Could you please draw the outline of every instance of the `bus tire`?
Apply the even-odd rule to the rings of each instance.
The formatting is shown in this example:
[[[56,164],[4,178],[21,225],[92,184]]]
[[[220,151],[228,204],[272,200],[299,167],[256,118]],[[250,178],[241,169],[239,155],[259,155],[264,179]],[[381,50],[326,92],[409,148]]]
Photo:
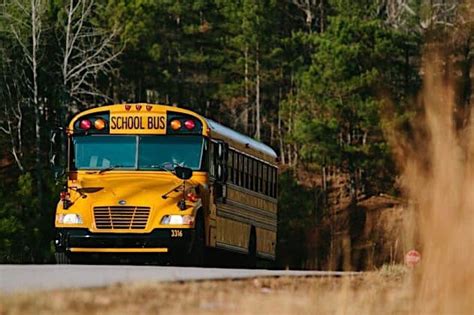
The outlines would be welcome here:
[[[205,234],[204,221],[202,216],[198,216],[195,225],[195,235],[193,243],[191,250],[191,264],[194,266],[205,266],[205,255],[206,251],[205,244]]]
[[[251,231],[250,232],[248,249],[247,262],[247,266],[248,268],[255,269],[257,265],[257,243],[256,232],[254,227],[251,227]]]
[[[71,260],[69,256],[65,253],[67,252],[56,252],[55,254],[55,258],[56,264],[71,264]]]

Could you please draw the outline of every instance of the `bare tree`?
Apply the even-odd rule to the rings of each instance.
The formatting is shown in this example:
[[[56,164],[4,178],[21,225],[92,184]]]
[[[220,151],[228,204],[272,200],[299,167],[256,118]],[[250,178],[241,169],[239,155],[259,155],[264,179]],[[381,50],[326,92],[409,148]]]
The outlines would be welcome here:
[[[4,69],[2,69],[3,74],[0,82],[3,87],[0,91],[0,103],[3,103],[1,108],[2,114],[0,117],[0,130],[9,138],[10,146],[9,150],[13,157],[17,166],[22,173],[25,169],[22,161],[23,157],[23,139],[22,135],[24,103],[19,96],[21,92],[17,91],[19,90],[14,78],[14,82],[8,82],[9,80],[6,75]]]
[[[377,14],[385,17],[385,22],[392,27],[409,31],[413,31],[412,27],[414,26],[418,32],[422,32],[433,26],[438,25],[452,26],[458,14],[458,9],[461,3],[461,0],[431,0],[427,3],[423,3],[422,6],[428,14],[420,14],[421,9],[417,9],[415,3],[409,0],[380,0],[378,3],[378,7]],[[414,25],[408,21],[415,17],[418,23]]]
[[[10,31],[17,43],[21,48],[23,54],[23,58],[26,62],[29,74],[24,75],[26,87],[29,93],[26,98],[29,104],[33,107],[35,118],[35,164],[38,171],[41,169],[41,117],[43,110],[43,104],[40,104],[39,99],[38,71],[40,59],[41,37],[43,30],[43,20],[46,9],[46,0],[12,0],[4,9],[3,13],[10,26]],[[18,128],[17,133],[20,137],[19,143],[21,149],[21,123],[22,119],[21,108],[19,104],[10,111],[16,119]],[[41,176],[38,176],[38,190],[41,191]],[[15,156],[18,166],[23,169],[19,161],[17,156]],[[18,102],[22,102],[21,97]],[[12,133],[13,129],[8,131]],[[15,146],[12,151],[15,152]],[[9,128],[12,126],[7,124]],[[17,82],[12,83],[17,85]],[[7,108],[4,109],[8,112]]]
[[[319,18],[321,31],[324,31],[324,0],[290,0],[294,5],[304,13],[305,17],[305,23],[309,33],[312,33],[313,26],[315,21]],[[319,17],[318,16],[318,10],[319,12]]]
[[[99,91],[95,83],[97,77],[101,74],[108,74],[112,72],[112,65],[123,49],[123,46],[118,48],[114,41],[118,35],[119,27],[114,27],[110,30],[103,29],[93,23],[92,19],[98,6],[94,0],[66,0],[64,9],[66,16],[64,20],[63,29],[61,64],[61,71],[64,89],[70,99],[82,103],[86,100],[92,97],[97,97],[103,99],[109,99],[106,95]]]

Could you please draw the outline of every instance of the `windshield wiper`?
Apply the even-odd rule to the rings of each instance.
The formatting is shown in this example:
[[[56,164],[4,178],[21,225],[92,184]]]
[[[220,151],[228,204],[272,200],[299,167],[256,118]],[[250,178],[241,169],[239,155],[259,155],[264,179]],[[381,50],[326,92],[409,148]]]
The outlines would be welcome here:
[[[88,174],[101,174],[108,171],[113,170],[117,168],[121,168],[126,166],[123,165],[115,165],[113,166],[101,169],[97,171],[93,171],[85,172]]]
[[[98,171],[98,174],[101,174],[107,171],[109,171],[115,169],[116,167],[120,167],[118,166],[112,166],[114,167],[109,167],[102,169]]]
[[[119,168],[128,168],[131,166],[119,165],[116,165],[102,169],[98,171],[98,174],[101,174],[105,172]]]

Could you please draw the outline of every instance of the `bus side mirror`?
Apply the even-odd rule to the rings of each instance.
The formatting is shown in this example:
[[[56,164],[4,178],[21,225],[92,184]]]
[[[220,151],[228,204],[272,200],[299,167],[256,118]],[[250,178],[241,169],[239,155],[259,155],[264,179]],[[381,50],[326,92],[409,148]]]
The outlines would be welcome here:
[[[61,163],[61,155],[65,155],[65,152],[66,144],[63,137],[65,136],[65,129],[61,127],[57,127],[50,131],[50,137],[49,141],[50,145],[48,157],[51,168],[58,167]]]
[[[187,167],[176,166],[174,170],[176,176],[181,179],[184,180],[190,179],[192,177],[192,173],[193,173],[192,169]]]
[[[50,166],[53,168],[57,165],[57,156],[55,151],[55,147],[57,143],[56,139],[58,135],[56,130],[52,130],[50,136],[50,142],[49,159]]]

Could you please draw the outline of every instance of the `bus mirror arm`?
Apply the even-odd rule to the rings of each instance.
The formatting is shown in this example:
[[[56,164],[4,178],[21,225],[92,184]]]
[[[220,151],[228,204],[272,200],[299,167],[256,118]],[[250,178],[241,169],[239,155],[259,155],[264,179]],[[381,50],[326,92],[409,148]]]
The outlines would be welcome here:
[[[179,201],[178,203],[178,207],[179,207],[181,211],[186,210],[186,189],[185,184],[186,186],[186,182],[187,181],[183,180],[183,192],[182,197]]]
[[[173,192],[177,192],[179,190],[177,190],[180,186],[181,188],[182,183],[179,184],[179,185],[173,188],[169,191],[161,196],[163,200],[164,199],[167,199],[169,194]]]
[[[161,196],[163,199],[167,199],[169,194],[173,192],[178,192],[178,187],[179,189],[182,185],[182,193],[183,191],[182,197],[178,202],[178,204],[177,204],[180,210],[185,210],[187,209],[186,200],[186,180],[183,180],[183,182],[166,193]]]

